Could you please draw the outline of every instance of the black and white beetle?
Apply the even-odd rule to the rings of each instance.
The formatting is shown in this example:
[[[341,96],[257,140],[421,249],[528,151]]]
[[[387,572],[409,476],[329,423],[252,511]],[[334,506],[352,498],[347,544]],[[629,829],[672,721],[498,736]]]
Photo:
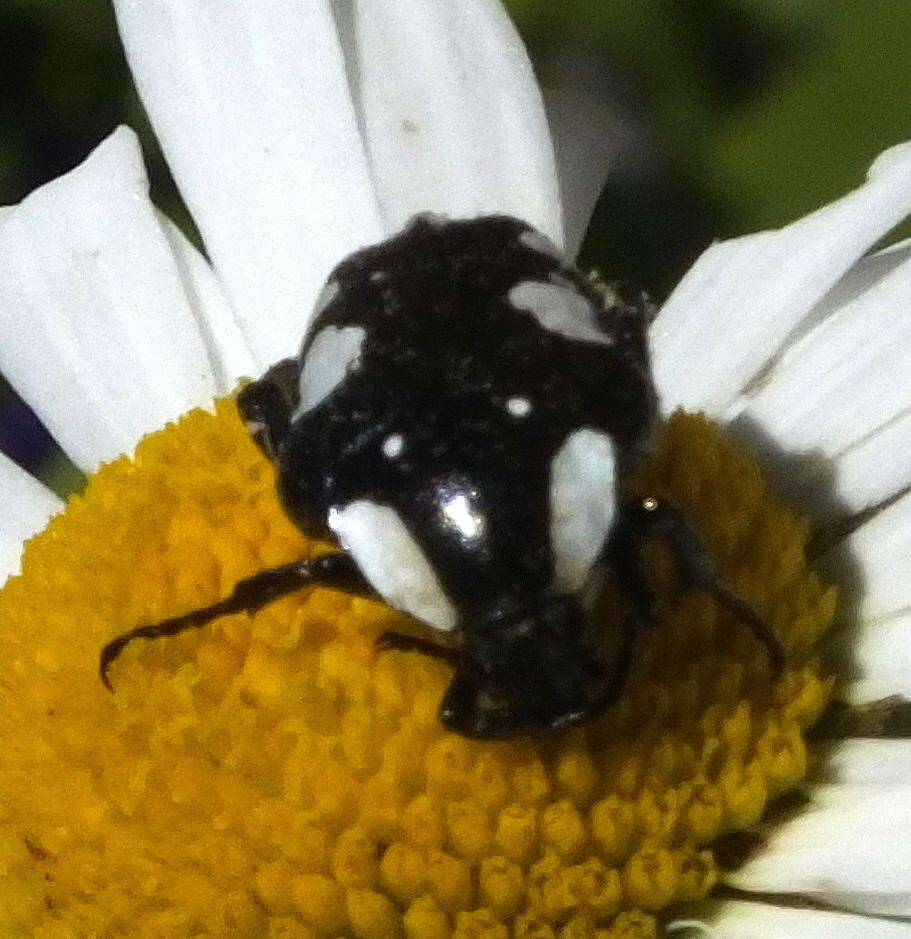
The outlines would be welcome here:
[[[450,221],[422,214],[399,235],[344,259],[333,271],[320,298],[299,358],[284,360],[242,391],[237,402],[253,438],[276,465],[280,498],[291,519],[311,536],[335,536],[343,550],[254,574],[218,603],[159,624],[136,628],[105,646],[99,663],[103,681],[120,650],[133,638],[169,636],[229,613],[254,610],[290,592],[315,583],[382,600],[433,628],[434,640],[390,633],[380,637],[381,647],[418,651],[448,659],[456,669],[439,711],[442,723],[455,732],[477,738],[503,738],[554,731],[593,717],[617,698],[630,671],[636,639],[650,619],[650,599],[641,567],[642,541],[662,534],[675,549],[685,581],[709,592],[738,616],[766,646],[775,672],[785,661],[778,640],[756,612],[722,583],[699,537],[676,511],[652,498],[627,504],[621,484],[630,467],[647,449],[658,414],[645,334],[650,309],[643,297],[630,298],[575,271],[545,237],[512,217]],[[610,567],[630,596],[630,613],[610,654],[588,615],[592,593]]]

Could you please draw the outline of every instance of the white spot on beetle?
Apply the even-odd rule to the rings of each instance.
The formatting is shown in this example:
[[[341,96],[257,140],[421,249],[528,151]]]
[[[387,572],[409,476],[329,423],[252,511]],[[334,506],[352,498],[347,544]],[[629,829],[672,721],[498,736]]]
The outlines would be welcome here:
[[[550,516],[551,542],[555,565],[555,588],[571,592],[581,589],[606,540],[615,514],[615,484],[616,468],[613,444],[608,434],[587,428],[570,433],[556,454],[551,465],[550,496]]]
[[[519,236],[519,240],[522,245],[537,253],[551,257],[562,262],[564,259],[564,254],[546,235],[534,229],[529,229],[521,232]]]
[[[381,283],[389,277],[389,273],[384,270],[373,270],[369,276],[369,280],[373,283]]]
[[[508,299],[514,307],[531,313],[544,329],[574,340],[609,345],[613,345],[613,339],[600,330],[597,324],[595,309],[591,301],[572,285],[562,280],[558,282],[522,281],[509,290]]]
[[[518,418],[523,418],[531,414],[533,408],[530,400],[523,396],[513,396],[506,400],[506,409],[511,416]]]
[[[446,595],[424,553],[409,532],[398,513],[392,507],[361,498],[343,507],[330,510],[327,521],[330,528],[336,533],[342,546],[350,552],[363,574],[389,605],[406,612],[440,631],[449,631],[455,628],[458,619],[455,608]]]
[[[344,380],[347,374],[359,366],[362,349],[367,333],[362,327],[348,326],[344,327],[326,326],[316,335],[307,353],[300,376],[300,404],[293,417],[294,421],[317,405],[332,393]]]
[[[396,433],[390,435],[385,438],[381,446],[382,453],[388,459],[396,459],[402,452],[404,448],[404,437],[400,434]]]

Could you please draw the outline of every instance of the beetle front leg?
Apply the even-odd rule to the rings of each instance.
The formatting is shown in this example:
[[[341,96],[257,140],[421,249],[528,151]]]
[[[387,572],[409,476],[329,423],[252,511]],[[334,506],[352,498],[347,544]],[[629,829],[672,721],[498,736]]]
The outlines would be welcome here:
[[[237,398],[238,410],[250,435],[267,457],[274,462],[281,442],[288,436],[292,416],[297,406],[299,396],[298,387],[300,368],[299,362],[294,359],[285,359],[270,368],[261,379],[250,383],[239,392]]]
[[[430,640],[401,633],[391,632],[385,632],[376,639],[375,646],[378,652],[388,651],[417,652],[430,657],[437,658],[455,667],[464,657],[461,650],[435,643]]]
[[[111,691],[108,670],[126,645],[136,638],[151,639],[176,635],[189,629],[201,627],[219,617],[241,612],[254,613],[266,605],[284,596],[309,586],[324,586],[375,599],[377,594],[367,582],[349,555],[342,553],[332,553],[262,571],[239,582],[229,596],[218,602],[156,624],[137,627],[111,641],[102,649],[99,662],[99,671],[102,682]]]
[[[780,641],[769,624],[749,602],[737,594],[723,579],[708,548],[694,526],[673,506],[650,496],[637,504],[624,506],[621,524],[627,524],[632,532],[638,531],[639,547],[650,536],[663,538],[673,547],[684,581],[688,587],[705,591],[752,631],[754,635],[765,646],[774,676],[779,677],[785,666],[785,651]],[[641,551],[636,550],[636,557],[641,557]]]

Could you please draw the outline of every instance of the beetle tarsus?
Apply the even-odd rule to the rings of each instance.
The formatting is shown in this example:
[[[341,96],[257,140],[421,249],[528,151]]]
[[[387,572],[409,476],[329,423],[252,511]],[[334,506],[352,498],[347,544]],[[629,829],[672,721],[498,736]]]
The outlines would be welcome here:
[[[756,638],[765,646],[773,675],[776,680],[782,675],[786,664],[786,655],[783,646],[771,627],[754,607],[720,580],[715,580],[710,582],[698,583],[692,585],[706,591],[723,607],[730,611],[739,621],[750,628]]]

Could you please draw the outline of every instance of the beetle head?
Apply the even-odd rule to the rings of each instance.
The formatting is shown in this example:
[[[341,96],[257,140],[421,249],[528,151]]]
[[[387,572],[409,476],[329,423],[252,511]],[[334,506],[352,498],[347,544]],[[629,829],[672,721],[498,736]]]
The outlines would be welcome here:
[[[490,621],[468,632],[470,643],[440,706],[441,723],[456,733],[482,739],[510,738],[521,734],[536,735],[557,731],[595,716],[605,706],[605,691],[610,689],[610,675],[587,633],[583,613],[573,598],[562,596],[551,599],[541,608],[507,624]]]

